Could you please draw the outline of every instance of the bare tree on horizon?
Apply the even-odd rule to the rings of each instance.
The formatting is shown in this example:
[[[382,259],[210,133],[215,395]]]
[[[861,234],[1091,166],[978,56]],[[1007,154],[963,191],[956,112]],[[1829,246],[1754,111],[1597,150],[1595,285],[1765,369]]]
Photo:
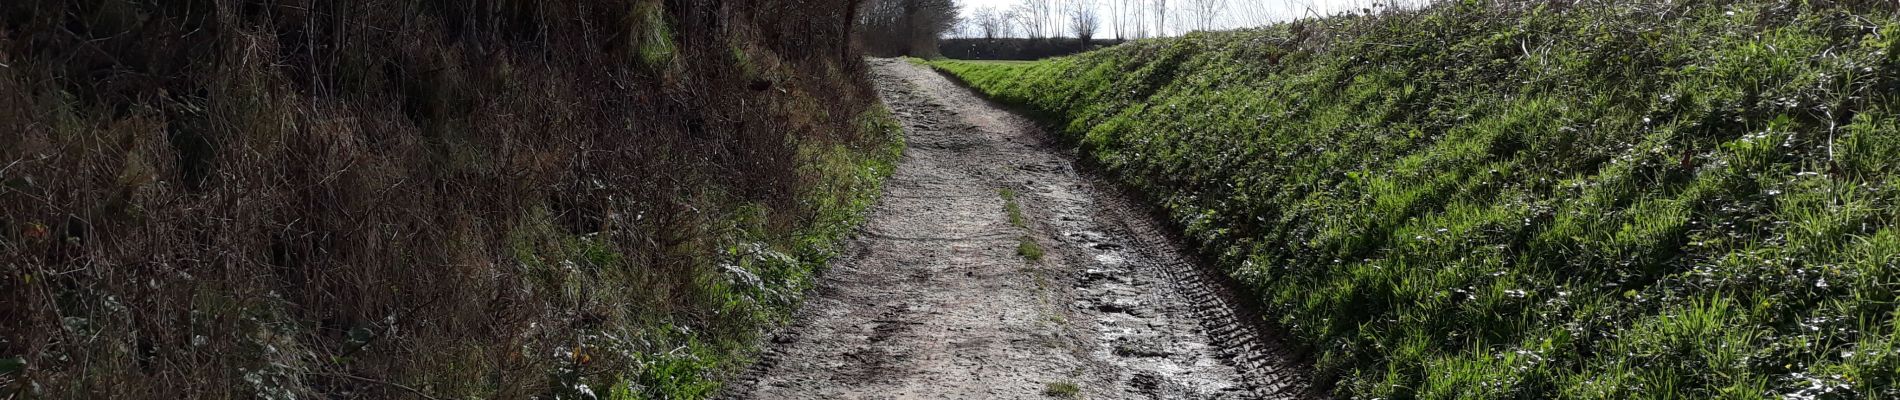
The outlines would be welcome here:
[[[1239,27],[1265,26],[1281,18],[1279,14],[1272,5],[1276,3],[1262,1],[1241,1],[1229,6],[1233,9]],[[1288,4],[1282,2],[1278,4]]]
[[[1085,48],[1089,45],[1097,32],[1100,22],[1098,12],[1093,2],[1086,0],[1078,0],[1070,10],[1069,21],[1071,30],[1080,41]]]
[[[1129,2],[1127,10],[1130,14],[1126,19],[1134,24],[1131,34],[1136,38],[1146,38],[1149,34],[1147,22],[1147,9],[1142,4],[1144,0],[1125,0]]]
[[[1227,5],[1225,0],[1190,0],[1189,4],[1190,10],[1194,13],[1195,23],[1194,30],[1212,30],[1217,27],[1216,23]]]
[[[1152,4],[1153,10],[1156,16],[1155,37],[1164,37],[1168,35],[1167,24],[1167,17],[1169,6],[1167,0],[1152,0]]]
[[[1025,36],[1032,38],[1045,38],[1053,35],[1057,17],[1055,0],[1023,0],[1010,10],[1012,15],[1024,32]]]
[[[1007,13],[992,7],[987,7],[974,11],[969,19],[975,32],[985,39],[996,39],[997,37],[1009,35],[1010,22]]]

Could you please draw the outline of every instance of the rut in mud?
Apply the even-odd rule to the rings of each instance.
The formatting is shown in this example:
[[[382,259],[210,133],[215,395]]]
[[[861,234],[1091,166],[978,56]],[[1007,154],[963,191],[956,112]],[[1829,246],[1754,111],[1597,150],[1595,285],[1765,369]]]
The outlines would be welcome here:
[[[1286,353],[1260,331],[1214,280],[1188,261],[1156,225],[1105,184],[1075,170],[1072,156],[1027,120],[995,106],[929,69],[894,60],[873,60],[879,94],[905,124],[909,146],[881,201],[845,256],[833,265],[791,325],[772,337],[762,360],[732,386],[729,397],[762,399],[1013,398],[1304,398],[1310,391]],[[1040,247],[1045,254],[1033,261],[1024,247]]]

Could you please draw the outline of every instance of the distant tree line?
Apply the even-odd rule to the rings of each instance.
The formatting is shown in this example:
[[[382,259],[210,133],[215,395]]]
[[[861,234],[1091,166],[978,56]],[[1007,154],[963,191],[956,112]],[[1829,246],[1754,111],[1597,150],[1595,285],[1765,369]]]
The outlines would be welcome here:
[[[970,60],[1035,60],[1073,54],[1115,45],[1125,41],[1117,39],[1092,39],[1086,42],[1075,38],[1044,38],[1040,39],[1016,38],[950,38],[941,40],[939,45],[942,56],[953,59]]]
[[[1034,45],[1051,46],[1061,43],[1077,44],[1092,43],[1098,38],[1122,40],[1169,36],[1190,31],[1223,29],[1263,25],[1280,20],[1337,13],[1367,13],[1386,7],[1412,8],[1425,0],[1352,0],[1324,5],[1304,0],[1261,1],[1251,0],[1020,0],[1012,6],[975,8],[964,14],[954,0],[865,0],[859,11],[858,39],[868,53],[879,56],[913,56],[932,57],[942,54],[939,41],[945,37],[994,39],[1015,38],[1039,39],[1071,38],[1080,40]],[[958,42],[963,47],[993,43],[1009,46],[1028,46],[1011,42]],[[1008,49],[998,49],[1004,53],[1014,53]]]
[[[960,9],[954,0],[868,0],[863,3],[859,12],[859,22],[858,37],[866,52],[876,56],[908,56],[931,57],[938,56],[937,41],[959,24]]]
[[[1032,45],[1014,41],[958,42],[960,54],[982,54],[991,59],[1023,59],[1029,54],[1067,54],[1091,48],[1098,38],[1111,38],[1118,41],[1169,36],[1186,32],[1263,25],[1287,19],[1346,13],[1368,13],[1388,7],[1413,8],[1425,0],[1351,0],[1323,5],[1303,0],[1263,1],[1243,0],[1021,0],[1008,7],[981,7],[964,12],[955,0],[864,0],[858,10],[857,38],[867,53],[877,56],[910,56],[931,57],[946,55],[940,44],[944,37],[994,39],[1019,38],[1029,39],[1076,38]]]
[[[1116,39],[1133,39],[1168,36],[1185,32],[1265,25],[1273,22],[1302,17],[1315,17],[1341,12],[1368,12],[1386,7],[1414,8],[1429,1],[1425,0],[1349,0],[1328,3],[1309,0],[1018,0],[1017,4],[1005,7],[985,7],[971,10],[956,33],[962,38],[1047,38],[1060,37],[1081,38],[1112,37]]]
[[[1227,8],[1227,0],[1107,0],[1021,0],[1018,4],[1008,7],[988,7],[972,11],[961,32],[966,37],[997,38],[1005,37],[1038,38],[1068,37],[1087,40],[1094,38],[1099,34],[1112,34],[1115,39],[1127,39],[1166,36],[1170,26],[1187,29],[1213,29],[1219,17]],[[1183,27],[1182,22],[1169,20],[1173,9],[1184,7],[1195,18]]]

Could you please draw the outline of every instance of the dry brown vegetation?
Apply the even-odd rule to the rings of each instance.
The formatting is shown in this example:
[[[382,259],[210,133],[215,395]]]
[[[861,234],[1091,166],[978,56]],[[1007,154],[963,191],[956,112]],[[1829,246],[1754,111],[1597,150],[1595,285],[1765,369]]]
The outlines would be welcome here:
[[[858,40],[869,54],[885,57],[907,56],[926,57],[939,57],[937,43],[940,38],[959,24],[960,6],[955,0],[865,0],[858,12]]]
[[[161,1],[23,0],[0,3],[0,323],[0,396],[191,398],[387,397],[516,398],[592,392],[602,397],[695,397],[709,394],[758,329],[780,315],[878,176],[891,148],[855,52],[847,43],[854,2],[652,0],[439,2],[415,0],[195,0]]]

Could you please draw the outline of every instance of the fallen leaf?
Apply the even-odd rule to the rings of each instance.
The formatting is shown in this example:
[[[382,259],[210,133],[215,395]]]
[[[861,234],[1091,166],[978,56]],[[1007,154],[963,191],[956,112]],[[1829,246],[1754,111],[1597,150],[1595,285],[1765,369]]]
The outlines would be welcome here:
[[[31,239],[40,240],[46,239],[49,235],[49,230],[45,225],[36,222],[32,223],[28,223],[24,231],[25,236]]]

